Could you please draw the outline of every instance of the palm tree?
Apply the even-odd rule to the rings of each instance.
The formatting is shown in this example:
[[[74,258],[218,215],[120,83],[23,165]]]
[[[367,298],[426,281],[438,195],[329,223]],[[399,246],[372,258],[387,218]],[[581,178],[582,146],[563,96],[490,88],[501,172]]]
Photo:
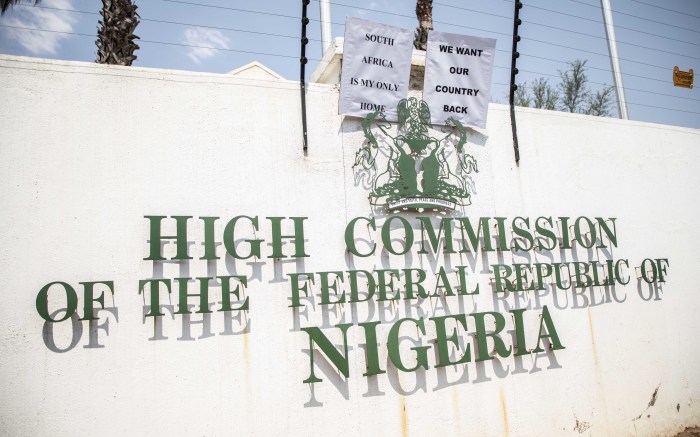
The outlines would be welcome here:
[[[416,7],[416,14],[419,24],[416,29],[414,43],[414,48],[421,50],[427,50],[427,45],[428,31],[433,30],[432,21],[432,0],[417,0]]]
[[[99,23],[98,38],[95,43],[98,49],[96,62],[104,64],[110,64],[130,66],[137,57],[133,53],[140,47],[133,41],[139,38],[133,33],[139,22],[139,16],[136,12],[137,7],[132,0],[102,0],[103,6],[101,11],[102,19]]]
[[[9,7],[15,4],[19,4],[22,0],[0,0],[0,14],[4,14],[6,12]],[[35,5],[41,1],[39,0],[34,0]]]

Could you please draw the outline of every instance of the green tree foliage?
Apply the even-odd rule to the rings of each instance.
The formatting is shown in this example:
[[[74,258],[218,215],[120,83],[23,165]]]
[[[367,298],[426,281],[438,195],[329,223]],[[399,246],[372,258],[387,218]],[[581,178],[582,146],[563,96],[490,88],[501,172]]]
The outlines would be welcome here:
[[[514,104],[517,106],[530,107],[532,100],[527,87],[527,82],[520,84],[518,84],[516,89],[514,93]]]
[[[587,85],[588,79],[585,70],[586,60],[576,60],[572,62],[567,62],[569,68],[563,71],[559,70],[559,74],[561,81],[559,84],[559,89],[561,93],[561,100],[560,104],[562,110],[570,112],[583,112],[580,107],[588,97],[590,92]]]
[[[586,72],[586,60],[567,61],[568,69],[559,72],[560,82],[554,86],[547,79],[541,78],[535,79],[530,85],[526,83],[519,85],[514,97],[514,103],[519,106],[531,107],[543,109],[556,110],[600,116],[610,116],[613,96],[613,87],[609,86],[595,92],[590,89]]]
[[[555,88],[551,85],[547,79],[539,78],[532,83],[531,89],[533,94],[533,106],[540,109],[555,110],[559,99],[559,94]]]
[[[585,113],[590,115],[603,116],[610,116],[611,112],[610,108],[613,97],[613,87],[611,86],[603,89],[590,96],[588,100],[588,105]]]

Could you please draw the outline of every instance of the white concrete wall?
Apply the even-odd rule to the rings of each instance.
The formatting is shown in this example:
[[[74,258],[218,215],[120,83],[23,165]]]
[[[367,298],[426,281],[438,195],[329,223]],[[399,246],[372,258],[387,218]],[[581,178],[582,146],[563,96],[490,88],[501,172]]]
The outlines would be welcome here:
[[[492,293],[487,264],[523,262],[525,256],[508,252],[475,257],[377,256],[359,259],[348,254],[343,237],[348,220],[371,213],[366,190],[356,183],[352,165],[364,137],[358,120],[337,116],[337,89],[329,85],[309,86],[309,154],[303,155],[298,83],[284,81],[50,61],[2,56],[0,60],[0,178],[2,182],[0,225],[0,435],[387,435],[673,435],[687,426],[700,425],[700,323],[698,202],[700,131],[688,129],[527,109],[517,110],[521,165],[514,164],[508,107],[492,104],[486,132],[470,132],[469,151],[480,161],[472,204],[466,210],[467,217],[617,217],[618,246],[612,255],[638,265],[646,258],[669,258],[668,280],[651,300],[632,270],[630,283],[615,290],[626,301],[584,305],[569,292],[550,290],[537,303],[533,292],[511,293],[500,300]],[[387,363],[386,335],[394,319],[422,313],[429,328],[422,344],[429,345],[435,333],[429,321],[441,304],[463,313],[497,311],[506,315],[509,330],[513,325],[506,308],[529,306],[525,322],[536,329],[542,305],[547,305],[565,349],[437,370],[432,351],[429,370],[405,374]],[[398,304],[289,308],[289,272],[412,267],[428,270],[459,264],[472,266],[482,291],[475,298],[430,298],[411,308]],[[137,284],[142,278],[214,275],[247,275],[250,310],[243,314],[214,312],[201,325],[202,315],[147,318]],[[233,260],[218,246],[219,262],[202,261],[203,224],[196,217],[217,216],[217,242],[227,221],[238,215],[259,216],[259,232],[240,227],[239,238],[270,238],[269,216],[304,216],[307,258],[272,260],[267,244],[260,260]],[[355,325],[348,330],[350,377],[346,380],[323,364],[316,370],[323,383],[302,384],[309,372],[308,336],[298,328],[352,321],[353,310],[359,320],[379,320],[380,359],[386,374],[366,378],[362,330]],[[81,291],[80,281],[113,280],[115,293],[104,301],[119,317],[101,310],[99,324],[109,321],[109,333],[98,330],[100,348],[90,346],[90,322],[46,324],[34,307],[38,291],[52,281],[65,281]],[[193,215],[188,231],[193,261],[147,262],[149,230],[145,215]],[[566,258],[598,259],[605,254],[565,251]],[[529,253],[532,262],[561,258],[562,253]],[[587,296],[600,299],[606,291],[597,286]],[[338,329],[324,331],[339,345]],[[401,334],[416,338],[412,327]],[[379,232],[366,234],[379,243]]]

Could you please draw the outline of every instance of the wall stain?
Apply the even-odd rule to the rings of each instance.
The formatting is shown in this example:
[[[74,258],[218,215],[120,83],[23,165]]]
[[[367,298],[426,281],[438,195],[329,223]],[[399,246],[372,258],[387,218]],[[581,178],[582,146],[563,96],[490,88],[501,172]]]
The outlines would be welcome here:
[[[406,411],[406,406],[405,397],[401,395],[400,400],[400,406],[401,410],[400,412],[401,416],[401,420],[402,436],[404,437],[408,437],[408,417]]]
[[[592,322],[590,306],[587,309],[588,320],[589,324],[589,328],[591,339],[592,349],[595,367],[597,372],[599,368],[599,362],[597,349],[594,332]]]
[[[591,307],[587,306],[587,314],[591,339],[591,343],[594,362],[594,369],[596,388],[597,393],[601,400],[604,417],[604,423],[607,430],[609,422],[607,408],[607,403],[604,390],[603,389],[604,385],[602,380],[601,371],[594,330],[592,320]]]
[[[574,430],[578,431],[579,434],[581,434],[587,430],[591,427],[591,423],[584,421],[579,421],[579,420],[575,415],[575,421],[576,421],[575,425]]]
[[[456,435],[462,435],[461,428],[461,417],[459,405],[459,400],[457,388],[453,386],[451,391],[452,397],[453,419],[456,426]]]
[[[640,415],[633,419],[633,421],[639,420],[647,411],[650,408],[654,406],[657,400],[657,397],[658,393],[661,383],[659,383],[652,394],[652,397],[644,411],[641,412]],[[680,407],[678,403],[677,407],[677,411],[678,411]],[[651,417],[647,414],[647,418]]]
[[[500,403],[502,412],[504,429],[504,435],[507,436],[509,435],[509,422],[508,418],[506,402],[504,393],[502,388],[501,387],[499,391]]]
[[[243,356],[245,377],[246,387],[247,392],[250,397],[251,389],[250,364],[249,351],[249,337],[248,326],[246,325],[242,334],[243,348]]]
[[[652,395],[652,397],[648,405],[650,407],[654,406],[654,405],[656,401],[660,384],[659,384],[654,391]]]

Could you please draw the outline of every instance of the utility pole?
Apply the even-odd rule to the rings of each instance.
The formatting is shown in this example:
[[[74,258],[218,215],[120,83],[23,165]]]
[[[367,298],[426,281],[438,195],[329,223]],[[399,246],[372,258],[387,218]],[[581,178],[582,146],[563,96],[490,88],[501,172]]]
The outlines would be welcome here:
[[[617,53],[616,40],[613,22],[612,12],[609,0],[601,0],[601,6],[603,14],[603,18],[608,46],[611,65],[617,98],[617,105],[620,119],[628,119],[627,106],[624,91],[624,87]]]
[[[321,57],[326,49],[330,46],[332,41],[331,30],[330,0],[319,0],[320,15],[321,29],[321,51],[322,49]]]

